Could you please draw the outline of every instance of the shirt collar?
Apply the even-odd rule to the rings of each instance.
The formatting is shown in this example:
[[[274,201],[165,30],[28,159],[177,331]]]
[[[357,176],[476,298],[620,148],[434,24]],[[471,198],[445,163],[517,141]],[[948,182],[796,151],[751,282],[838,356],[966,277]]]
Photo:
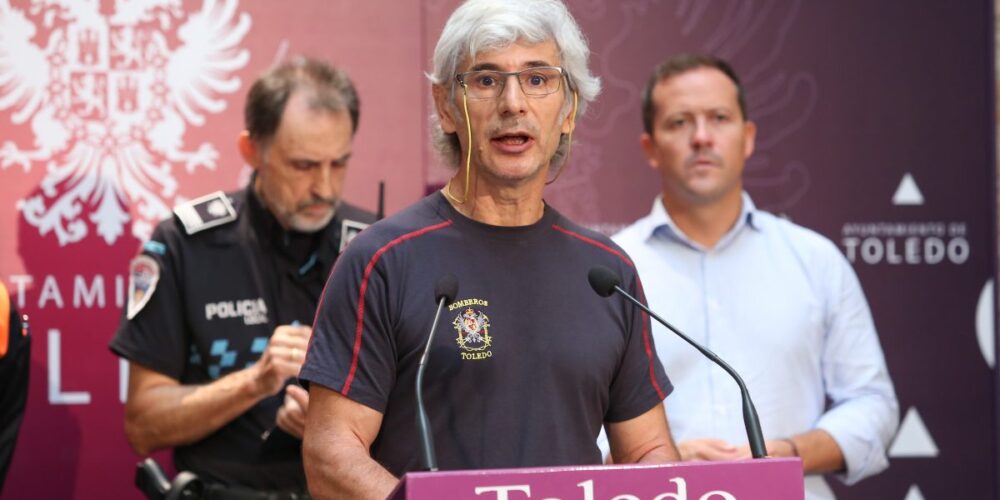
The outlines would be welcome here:
[[[662,198],[662,193],[654,199],[651,213],[647,218],[648,224],[644,231],[644,236],[648,239],[660,237],[672,239],[702,252],[707,251],[703,246],[691,240],[676,224],[665,209]],[[746,226],[758,232],[762,229],[755,216],[757,210],[747,191],[742,191],[741,196],[741,211],[736,223],[719,241],[714,250],[725,248]]]

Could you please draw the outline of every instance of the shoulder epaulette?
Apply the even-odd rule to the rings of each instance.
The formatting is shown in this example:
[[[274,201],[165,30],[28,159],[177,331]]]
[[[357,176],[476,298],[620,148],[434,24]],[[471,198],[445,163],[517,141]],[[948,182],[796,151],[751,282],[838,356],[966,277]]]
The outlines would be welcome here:
[[[348,219],[342,221],[341,229],[340,246],[339,251],[342,252],[350,241],[359,233],[370,225],[370,224]]]
[[[186,234],[191,235],[206,229],[222,225],[236,220],[237,214],[228,196],[222,191],[218,191],[211,194],[194,199],[176,206],[173,211],[184,227]]]

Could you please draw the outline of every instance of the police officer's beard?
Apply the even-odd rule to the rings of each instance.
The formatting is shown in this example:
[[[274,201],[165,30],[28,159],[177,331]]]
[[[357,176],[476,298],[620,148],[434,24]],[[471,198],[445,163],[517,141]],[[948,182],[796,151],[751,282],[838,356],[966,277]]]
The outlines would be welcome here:
[[[326,227],[335,215],[338,202],[337,198],[324,198],[315,196],[309,200],[301,203],[296,206],[295,211],[290,215],[289,224],[294,230],[307,233],[319,231]],[[321,219],[310,218],[306,214],[307,210],[314,209],[316,205],[325,205],[328,210]]]

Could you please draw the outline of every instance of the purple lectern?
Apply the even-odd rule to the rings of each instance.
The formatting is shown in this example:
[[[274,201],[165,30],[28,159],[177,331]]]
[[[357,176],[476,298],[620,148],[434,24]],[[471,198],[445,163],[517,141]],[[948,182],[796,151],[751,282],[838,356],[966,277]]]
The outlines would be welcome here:
[[[490,500],[802,500],[804,496],[802,464],[800,459],[775,458],[729,462],[685,462],[657,465],[590,466],[427,472],[407,473],[389,498],[393,500],[467,499]]]

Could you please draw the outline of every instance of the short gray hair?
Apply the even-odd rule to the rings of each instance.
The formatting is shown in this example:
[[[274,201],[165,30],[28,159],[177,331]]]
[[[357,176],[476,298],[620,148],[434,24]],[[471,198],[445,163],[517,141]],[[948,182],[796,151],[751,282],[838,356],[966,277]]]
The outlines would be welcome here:
[[[351,119],[352,133],[356,132],[360,113],[360,100],[353,84],[346,72],[323,61],[303,56],[296,56],[271,68],[257,78],[248,92],[244,109],[245,127],[252,140],[266,149],[269,145],[279,127],[287,103],[293,93],[298,90],[306,90],[312,93],[308,103],[310,109],[338,112],[347,111]]]
[[[560,50],[561,64],[567,76],[570,87],[578,93],[577,117],[583,115],[589,103],[596,99],[601,89],[600,79],[592,75],[588,66],[589,48],[580,28],[561,0],[467,0],[452,13],[445,26],[433,53],[433,71],[427,76],[433,84],[448,87],[449,97],[453,97],[455,78],[460,61],[481,52],[505,48],[520,40],[537,44],[553,39]],[[444,161],[453,166],[459,166],[461,151],[457,134],[443,132],[437,113],[432,113],[430,119],[432,142]],[[569,142],[564,134],[552,161],[553,165],[559,165],[565,157]],[[563,116],[572,109],[572,95],[568,92]]]

